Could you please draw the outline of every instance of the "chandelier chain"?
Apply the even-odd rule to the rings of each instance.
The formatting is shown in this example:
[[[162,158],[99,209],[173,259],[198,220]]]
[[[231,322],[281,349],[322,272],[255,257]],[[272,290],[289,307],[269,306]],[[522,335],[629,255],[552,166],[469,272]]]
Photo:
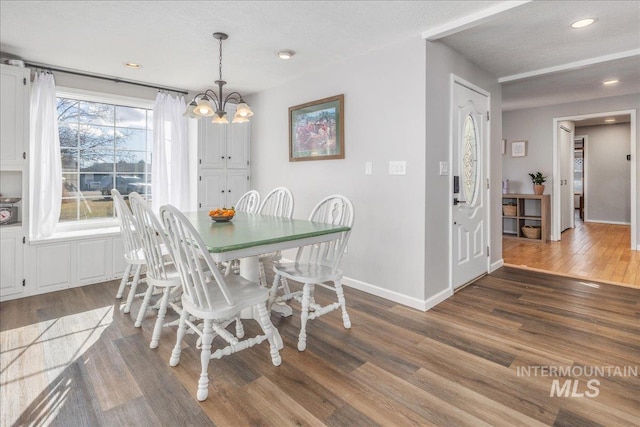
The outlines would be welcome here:
[[[222,80],[222,37],[219,41],[219,80]]]

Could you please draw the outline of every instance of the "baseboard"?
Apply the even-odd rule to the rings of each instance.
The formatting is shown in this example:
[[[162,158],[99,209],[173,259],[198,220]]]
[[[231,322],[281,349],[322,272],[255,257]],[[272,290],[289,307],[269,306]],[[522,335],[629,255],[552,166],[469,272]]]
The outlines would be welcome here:
[[[586,220],[583,222],[590,223],[597,223],[615,225],[621,225],[630,226],[631,224],[630,222],[616,221],[596,220]]]
[[[400,293],[379,287],[371,284],[347,277],[343,277],[342,283],[346,286],[401,304],[416,309],[423,311],[426,311],[445,300],[452,295],[451,289],[446,289],[431,297],[426,300],[423,300],[405,295]]]
[[[491,273],[500,268],[504,266],[504,259],[501,259],[491,264],[490,267],[489,273]]]

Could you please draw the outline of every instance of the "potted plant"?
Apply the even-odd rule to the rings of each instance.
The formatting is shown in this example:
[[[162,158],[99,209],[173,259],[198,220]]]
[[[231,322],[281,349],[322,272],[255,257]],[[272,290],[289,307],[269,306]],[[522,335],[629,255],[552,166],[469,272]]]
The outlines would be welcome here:
[[[544,192],[545,187],[544,182],[546,182],[546,177],[540,172],[536,172],[535,174],[533,173],[528,173],[531,178],[533,184],[534,194],[538,195],[542,195]]]

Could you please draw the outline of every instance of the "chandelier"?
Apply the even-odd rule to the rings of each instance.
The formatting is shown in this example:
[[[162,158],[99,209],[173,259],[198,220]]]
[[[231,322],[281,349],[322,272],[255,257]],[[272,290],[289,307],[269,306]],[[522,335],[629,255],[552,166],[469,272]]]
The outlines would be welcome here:
[[[227,82],[222,79],[222,42],[228,38],[228,34],[217,32],[212,36],[219,41],[219,79],[214,82],[218,87],[218,93],[213,89],[207,89],[205,92],[197,94],[188,105],[184,115],[192,118],[213,117],[212,123],[229,123],[226,114],[226,105],[230,101],[238,105],[231,123],[241,123],[248,122],[253,113],[250,108],[243,99],[241,94],[237,92],[232,92],[223,98],[222,88]]]

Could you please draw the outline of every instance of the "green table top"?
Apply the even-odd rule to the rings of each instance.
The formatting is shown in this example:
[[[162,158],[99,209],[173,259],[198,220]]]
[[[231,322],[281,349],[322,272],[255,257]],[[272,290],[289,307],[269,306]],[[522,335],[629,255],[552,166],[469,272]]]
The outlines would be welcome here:
[[[291,219],[255,214],[237,212],[230,222],[213,222],[206,211],[186,212],[185,215],[198,231],[211,253],[222,253],[260,246],[349,231],[350,227],[313,222],[306,220]]]

